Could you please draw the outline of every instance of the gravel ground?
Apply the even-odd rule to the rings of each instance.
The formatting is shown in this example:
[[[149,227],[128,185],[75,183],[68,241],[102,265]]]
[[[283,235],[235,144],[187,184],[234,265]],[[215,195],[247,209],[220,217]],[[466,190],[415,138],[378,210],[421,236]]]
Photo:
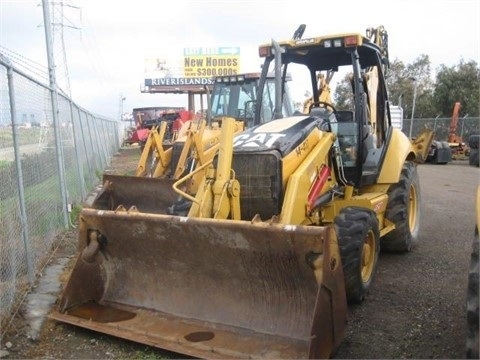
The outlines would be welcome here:
[[[474,228],[474,197],[477,186],[480,182],[480,170],[463,162],[456,162],[446,165],[421,164],[419,170],[422,200],[422,222],[419,242],[411,253],[403,255],[381,254],[375,280],[368,296],[363,304],[349,306],[349,322],[346,335],[335,357],[353,359],[460,359],[465,358],[466,316],[466,296],[468,269]],[[186,358],[183,356],[45,319],[36,342],[31,339],[27,313],[24,309],[15,319],[6,336],[2,339],[0,356],[9,359],[139,359]],[[62,235],[61,244],[52,263],[65,258],[69,259],[65,272],[60,277],[61,283],[65,283],[76,249],[76,231],[72,230]],[[123,149],[112,161],[111,172],[122,174],[135,168],[140,149]]]

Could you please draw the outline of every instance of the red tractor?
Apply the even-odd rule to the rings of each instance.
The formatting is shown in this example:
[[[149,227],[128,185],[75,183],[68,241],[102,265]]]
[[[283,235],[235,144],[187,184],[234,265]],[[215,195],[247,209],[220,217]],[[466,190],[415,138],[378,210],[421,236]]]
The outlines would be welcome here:
[[[449,145],[452,150],[452,159],[468,159],[469,151],[469,147],[463,140],[461,136],[457,135],[457,127],[458,123],[461,104],[460,102],[456,102],[453,109],[452,118],[450,124],[449,132],[448,137],[448,141]]]
[[[164,140],[170,140],[174,136],[175,130],[178,130],[182,123],[193,119],[193,114],[182,107],[146,107],[144,108],[137,108],[133,109],[132,115],[135,121],[135,130],[130,135],[126,141],[127,144],[139,143],[142,149],[143,148],[150,132],[153,127],[160,125],[161,122],[166,121],[167,123],[167,133]]]

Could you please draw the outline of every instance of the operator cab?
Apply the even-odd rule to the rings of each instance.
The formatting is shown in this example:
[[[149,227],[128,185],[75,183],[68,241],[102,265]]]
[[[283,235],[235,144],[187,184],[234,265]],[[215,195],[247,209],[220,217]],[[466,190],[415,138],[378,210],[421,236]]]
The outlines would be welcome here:
[[[265,84],[265,88],[260,99],[257,98],[257,91],[260,77],[260,73],[247,73],[245,74],[217,77],[215,83],[211,96],[211,115],[213,119],[227,116],[244,121],[247,128],[251,127],[255,124],[262,124],[270,121],[273,119],[275,99],[275,79],[273,75],[268,75]],[[283,99],[282,114],[285,117],[291,116],[293,112],[293,105],[287,89],[285,89],[286,95]],[[261,109],[259,121],[254,122],[255,110],[257,106]]]
[[[339,110],[329,111],[324,107],[313,107],[308,115],[315,117],[320,117],[322,120],[320,128],[323,131],[333,132],[337,135],[336,148],[339,155],[339,170],[348,182],[357,183],[358,169],[361,168],[361,185],[367,185],[375,182],[381,159],[383,144],[378,146],[375,136],[372,132],[372,125],[367,120],[366,124],[360,125],[355,119],[355,112],[352,110]]]
[[[364,37],[346,34],[336,37],[323,37],[276,43],[259,48],[260,56],[265,57],[264,69],[273,66],[278,76],[283,76],[287,71],[295,75],[295,79],[304,79],[304,84],[310,84],[311,104],[300,114],[322,118],[322,124],[327,121],[329,126],[321,126],[321,130],[334,132],[338,136],[331,155],[338,180],[344,183],[352,183],[357,187],[375,183],[385,155],[385,144],[388,140],[391,132],[391,122],[388,104],[388,97],[385,85],[384,72],[388,63],[388,59],[379,55],[382,51],[377,44]],[[330,96],[329,82],[335,73],[347,81],[341,82],[345,102],[338,109],[334,106]],[[278,63],[274,53],[280,53],[281,69]],[[320,78],[329,80],[321,84]],[[326,72],[327,76],[320,76]]]

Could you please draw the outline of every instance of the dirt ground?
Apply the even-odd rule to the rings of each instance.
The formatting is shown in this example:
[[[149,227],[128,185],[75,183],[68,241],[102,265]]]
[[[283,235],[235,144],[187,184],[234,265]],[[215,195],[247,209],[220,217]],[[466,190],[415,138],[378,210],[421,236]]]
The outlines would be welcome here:
[[[468,269],[474,226],[474,195],[480,180],[480,170],[459,161],[445,165],[424,164],[419,166],[422,202],[422,221],[419,242],[411,253],[403,255],[381,254],[375,280],[367,299],[361,304],[349,307],[349,321],[346,335],[334,359],[465,359],[466,318],[466,294]],[[184,356],[75,327],[45,319],[38,341],[28,338],[29,330],[25,314],[21,310],[1,343],[0,355],[7,359],[138,359],[185,358]],[[135,168],[140,150],[124,149],[114,157],[109,170],[114,173],[125,174]],[[76,230],[69,230],[63,237],[55,257],[68,257],[71,266],[76,249]],[[62,284],[67,280],[69,265],[61,277]]]

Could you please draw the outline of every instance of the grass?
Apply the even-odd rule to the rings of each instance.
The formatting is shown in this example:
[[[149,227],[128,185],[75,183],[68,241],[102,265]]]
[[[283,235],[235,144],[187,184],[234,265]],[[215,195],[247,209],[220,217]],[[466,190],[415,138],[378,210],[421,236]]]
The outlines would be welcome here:
[[[103,177],[103,170],[101,169],[95,169],[95,174],[97,178],[98,181],[102,181]]]
[[[75,224],[79,217],[79,215],[83,207],[81,205],[77,204],[75,204],[69,214],[70,218],[70,222],[71,224]]]
[[[141,360],[151,360],[166,359],[170,359],[172,358],[164,355],[166,354],[160,354],[158,349],[156,349],[149,347],[145,347],[143,351],[136,351],[133,357],[134,359]]]
[[[0,170],[9,166],[11,162],[6,160],[0,160]]]
[[[33,127],[34,128],[22,129],[17,129],[17,137],[18,145],[22,145],[33,144],[38,143],[40,138],[41,132],[41,128]],[[13,133],[11,127],[5,128],[0,128],[0,147],[2,148],[9,147],[13,147]]]

